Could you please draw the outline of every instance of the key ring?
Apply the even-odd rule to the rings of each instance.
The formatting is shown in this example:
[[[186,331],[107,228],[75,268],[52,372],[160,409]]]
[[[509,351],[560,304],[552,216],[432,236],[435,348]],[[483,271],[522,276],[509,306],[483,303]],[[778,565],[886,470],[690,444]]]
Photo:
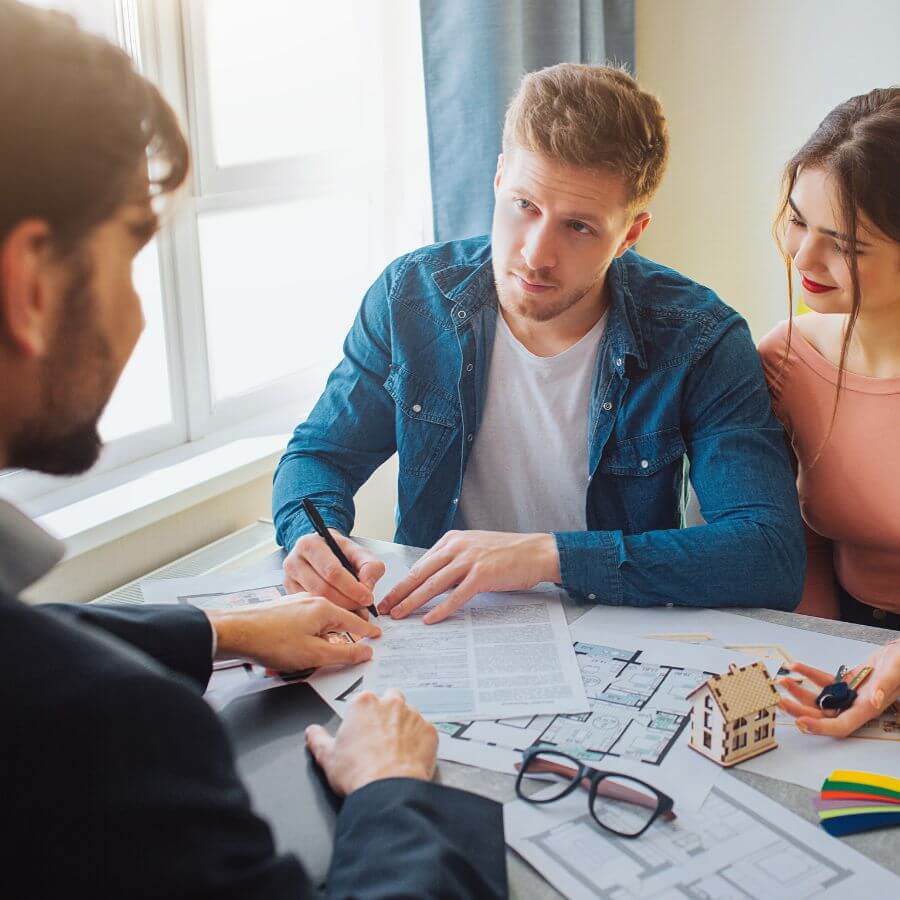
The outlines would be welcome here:
[[[816,704],[821,710],[834,712],[838,715],[850,707],[856,699],[858,694],[857,690],[872,672],[872,666],[862,666],[859,671],[846,682],[845,678],[849,668],[844,665],[840,665],[835,675],[835,681],[823,688],[816,699]]]

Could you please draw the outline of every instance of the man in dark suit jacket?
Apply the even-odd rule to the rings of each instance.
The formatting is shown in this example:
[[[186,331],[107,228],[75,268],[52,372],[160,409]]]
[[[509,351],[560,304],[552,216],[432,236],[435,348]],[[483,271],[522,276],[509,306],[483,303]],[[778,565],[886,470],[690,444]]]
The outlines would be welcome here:
[[[359,661],[372,653],[366,645],[330,645],[322,636],[337,627],[375,638],[379,628],[322,599],[308,596],[227,613],[180,607],[114,608],[24,605],[17,595],[58,561],[61,546],[15,508],[0,501],[0,809],[4,824],[0,895],[14,897],[90,896],[97,898],[299,898],[319,895],[295,857],[276,854],[270,829],[251,809],[222,726],[202,697],[215,655],[243,655],[279,669]],[[23,467],[58,474],[85,471],[100,451],[97,421],[143,327],[139,301],[131,284],[131,260],[158,227],[151,196],[167,195],[182,183],[188,167],[187,148],[174,116],[154,87],[135,73],[127,56],[64,18],[0,0],[0,468]],[[343,802],[325,895],[337,897],[496,897],[506,893],[502,822],[499,806],[479,797],[433,784],[437,733],[398,695],[365,695],[352,705],[335,738],[313,725],[307,743]],[[147,153],[153,158],[154,183],[147,178]]]

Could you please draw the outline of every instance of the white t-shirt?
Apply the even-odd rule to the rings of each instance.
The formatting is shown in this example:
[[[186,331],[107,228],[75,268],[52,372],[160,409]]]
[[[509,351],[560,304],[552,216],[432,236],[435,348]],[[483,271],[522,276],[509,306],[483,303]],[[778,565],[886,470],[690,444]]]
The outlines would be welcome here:
[[[561,531],[582,531],[586,529],[586,494],[588,483],[588,429],[590,394],[606,315],[579,341],[555,357],[540,357],[531,353],[515,338],[499,311],[482,419],[466,469],[454,528],[526,533]]]

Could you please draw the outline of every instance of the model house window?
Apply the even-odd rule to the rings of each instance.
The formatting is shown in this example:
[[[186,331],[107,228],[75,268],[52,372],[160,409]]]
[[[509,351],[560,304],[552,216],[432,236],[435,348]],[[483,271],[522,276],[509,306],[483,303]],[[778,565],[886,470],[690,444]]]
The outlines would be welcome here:
[[[712,701],[711,697],[708,693],[705,698],[705,705],[706,709],[712,709]]]
[[[704,727],[708,729],[711,728],[711,713],[707,711],[704,714]]]
[[[754,741],[758,741],[766,739],[769,735],[769,725],[764,725],[754,730]]]
[[[748,724],[746,718],[740,718],[735,721],[734,726],[736,728],[745,728]]]
[[[741,749],[747,745],[747,735],[746,731],[742,731],[734,736],[732,747],[733,750]]]
[[[711,734],[709,731],[705,731],[703,735],[703,744],[706,749],[711,749]]]
[[[768,718],[769,712],[766,708],[758,712],[755,717],[757,721],[763,720]]]

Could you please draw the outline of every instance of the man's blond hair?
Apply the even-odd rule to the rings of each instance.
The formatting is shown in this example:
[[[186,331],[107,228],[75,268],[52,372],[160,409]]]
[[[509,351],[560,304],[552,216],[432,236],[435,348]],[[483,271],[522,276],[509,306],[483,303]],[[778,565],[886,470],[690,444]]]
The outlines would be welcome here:
[[[642,90],[634,79],[622,69],[610,66],[563,63],[525,75],[507,110],[503,134],[504,155],[517,146],[558,162],[583,168],[616,172],[623,176],[627,185],[629,206],[638,207],[650,199],[660,184],[668,159],[668,129],[660,102],[656,97]]]

